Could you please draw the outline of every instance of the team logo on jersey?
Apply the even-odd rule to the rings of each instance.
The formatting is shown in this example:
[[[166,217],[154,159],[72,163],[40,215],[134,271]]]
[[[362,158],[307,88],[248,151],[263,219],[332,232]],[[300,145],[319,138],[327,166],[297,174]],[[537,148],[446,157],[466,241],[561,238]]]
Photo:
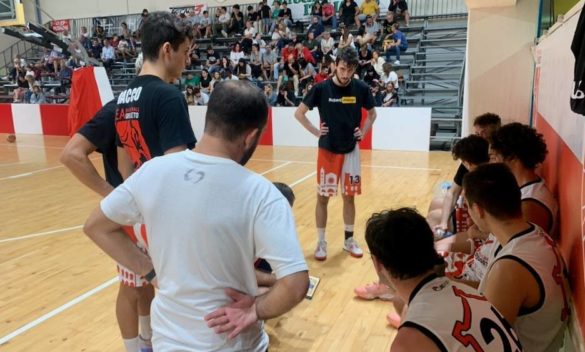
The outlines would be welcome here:
[[[357,98],[353,96],[349,96],[335,99],[337,98],[329,98],[329,102],[332,103],[352,104],[356,104],[357,102]]]

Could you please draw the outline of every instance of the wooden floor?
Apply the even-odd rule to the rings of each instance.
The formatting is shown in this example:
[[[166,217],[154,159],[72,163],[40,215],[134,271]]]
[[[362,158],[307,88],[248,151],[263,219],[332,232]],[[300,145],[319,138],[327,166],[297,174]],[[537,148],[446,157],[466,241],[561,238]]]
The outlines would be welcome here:
[[[89,213],[98,203],[99,197],[80,184],[59,162],[59,156],[67,138],[18,135],[16,144],[6,143],[6,135],[0,134],[0,191],[3,203],[0,213],[0,341],[0,351],[124,351],[115,318],[114,305],[117,289],[114,263],[86,238],[80,229]],[[320,277],[321,282],[313,299],[304,301],[291,312],[268,323],[271,351],[387,351],[396,331],[386,326],[385,315],[394,308],[388,303],[359,301],[353,298],[353,287],[377,279],[367,251],[362,259],[354,259],[342,251],[343,223],[341,216],[341,201],[338,197],[330,203],[327,233],[329,256],[327,262],[316,262],[312,256],[316,240],[314,225],[316,149],[310,148],[259,147],[248,167],[272,180],[293,184],[297,199],[294,209],[301,243],[312,275]],[[374,211],[401,206],[413,206],[425,213],[434,191],[442,181],[452,177],[456,166],[447,152],[430,153],[362,151],[363,196],[357,199],[356,239],[366,248],[363,234],[365,221]],[[91,157],[101,173],[101,158],[96,154]]]

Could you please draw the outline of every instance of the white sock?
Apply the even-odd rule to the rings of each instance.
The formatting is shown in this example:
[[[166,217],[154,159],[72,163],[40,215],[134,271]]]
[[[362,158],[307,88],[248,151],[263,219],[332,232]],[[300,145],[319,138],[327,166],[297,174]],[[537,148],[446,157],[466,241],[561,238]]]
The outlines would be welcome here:
[[[130,339],[123,339],[124,344],[127,352],[134,352],[138,351],[140,347],[139,344],[139,338],[137,335],[137,337]]]
[[[147,316],[139,316],[139,322],[140,336],[145,340],[151,340],[152,336],[152,330],[150,322],[150,315],[145,315]]]
[[[345,224],[344,226],[344,230],[348,232],[354,232],[354,225],[349,225]]]
[[[319,241],[325,241],[325,228],[317,228],[318,235],[319,237]]]

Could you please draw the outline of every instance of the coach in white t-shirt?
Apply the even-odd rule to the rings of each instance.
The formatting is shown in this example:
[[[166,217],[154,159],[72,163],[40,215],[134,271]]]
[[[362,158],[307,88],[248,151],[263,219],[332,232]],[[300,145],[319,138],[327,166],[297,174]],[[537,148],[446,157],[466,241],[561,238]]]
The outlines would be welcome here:
[[[262,92],[246,81],[226,81],[218,84],[209,100],[204,135],[195,149],[153,159],[145,164],[101,202],[101,206],[92,213],[85,226],[85,233],[112,257],[159,286],[151,309],[154,351],[196,350],[201,351],[265,351],[268,347],[268,337],[263,328],[263,321],[286,313],[302,300],[308,287],[308,269],[298,241],[292,212],[285,198],[269,181],[243,167],[253,153],[267,120],[267,106]],[[278,281],[267,294],[256,297],[257,290],[253,262],[260,256],[271,264]],[[151,260],[139,250],[121,230],[120,225],[143,222],[147,229]]]

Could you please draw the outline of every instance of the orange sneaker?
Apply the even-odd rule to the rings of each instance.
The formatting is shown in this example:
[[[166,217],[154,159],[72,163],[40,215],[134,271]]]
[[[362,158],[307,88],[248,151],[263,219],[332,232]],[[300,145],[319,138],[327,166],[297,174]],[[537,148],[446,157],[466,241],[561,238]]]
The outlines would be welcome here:
[[[375,283],[368,284],[364,286],[355,288],[354,292],[356,296],[362,299],[369,300],[378,299],[388,301],[392,300],[394,296],[394,292],[387,286],[378,282],[373,282]]]

